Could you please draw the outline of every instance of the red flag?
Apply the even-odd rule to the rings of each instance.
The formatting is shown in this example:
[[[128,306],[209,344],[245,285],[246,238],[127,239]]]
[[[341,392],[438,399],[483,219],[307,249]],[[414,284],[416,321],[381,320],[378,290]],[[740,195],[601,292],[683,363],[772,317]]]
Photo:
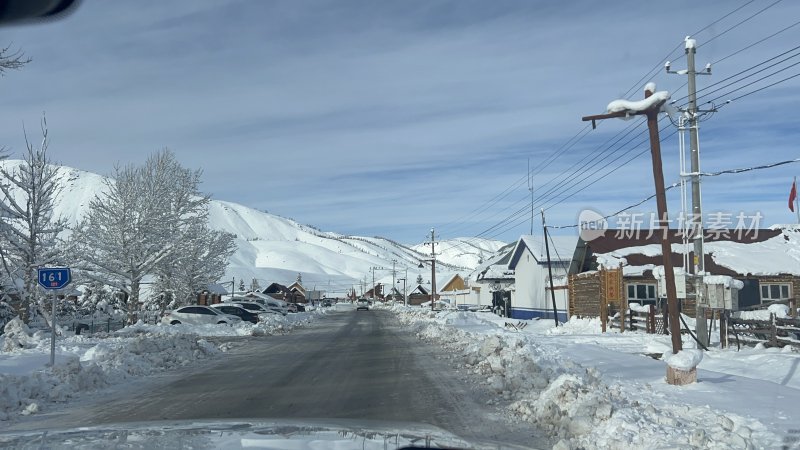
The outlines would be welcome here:
[[[794,202],[797,197],[796,180],[792,182],[794,183],[793,184],[790,192],[788,204],[790,210],[793,212],[795,211],[794,206]]]

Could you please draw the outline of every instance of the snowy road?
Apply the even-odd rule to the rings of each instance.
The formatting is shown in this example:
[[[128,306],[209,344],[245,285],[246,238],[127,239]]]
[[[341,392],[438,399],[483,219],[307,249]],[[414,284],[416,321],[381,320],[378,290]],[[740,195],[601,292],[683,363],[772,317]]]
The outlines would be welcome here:
[[[431,424],[468,439],[503,441],[535,448],[549,447],[548,441],[534,436],[535,431],[528,425],[508,424],[495,407],[486,405],[491,396],[482,386],[471,381],[437,354],[440,350],[427,346],[400,326],[389,311],[345,311],[328,314],[313,327],[299,329],[288,335],[251,338],[210,365],[200,366],[175,376],[142,381],[134,386],[118,388],[109,395],[19,422],[9,429],[61,428],[136,421],[259,418],[302,419],[360,419]]]

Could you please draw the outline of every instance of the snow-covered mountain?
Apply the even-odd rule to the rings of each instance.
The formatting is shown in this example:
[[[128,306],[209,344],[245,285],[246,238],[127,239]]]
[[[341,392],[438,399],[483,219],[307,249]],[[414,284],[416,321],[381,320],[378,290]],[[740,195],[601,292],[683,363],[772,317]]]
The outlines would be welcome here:
[[[362,281],[371,288],[374,267],[375,282],[391,283],[393,263],[396,278],[406,277],[410,286],[420,274],[427,283],[430,279],[430,266],[418,268],[419,261],[429,258],[430,250],[424,244],[407,246],[386,238],[350,236],[321,231],[285,218],[226,201],[212,200],[209,207],[210,227],[232,233],[236,236],[237,250],[231,259],[224,282],[244,280],[247,285],[255,278],[262,287],[273,282],[285,284],[293,282],[300,273],[305,287],[336,293],[343,293],[355,287],[358,292]],[[70,224],[77,223],[93,197],[105,189],[105,177],[69,167],[60,167],[58,173],[61,191],[56,207],[56,214],[67,219]],[[454,273],[466,274],[504,244],[500,241],[484,240],[456,239],[437,243],[437,277],[446,277]],[[9,168],[20,163],[14,159],[0,162]]]

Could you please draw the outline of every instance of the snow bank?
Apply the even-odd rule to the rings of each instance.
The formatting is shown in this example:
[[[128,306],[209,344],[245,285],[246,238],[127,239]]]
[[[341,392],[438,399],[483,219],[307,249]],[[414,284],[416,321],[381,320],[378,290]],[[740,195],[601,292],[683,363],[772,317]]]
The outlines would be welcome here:
[[[393,309],[400,320],[422,340],[441,346],[443,353],[453,355],[458,364],[486,385],[497,397],[493,403],[505,406],[505,411],[514,419],[528,422],[550,435],[559,449],[596,448],[630,449],[653,448],[748,448],[780,446],[779,438],[769,433],[755,420],[708,408],[691,408],[678,401],[670,401],[650,386],[654,380],[620,379],[604,375],[597,369],[576,363],[556,345],[548,345],[531,334],[508,332],[499,328],[477,327],[479,323],[491,320],[472,313],[456,312],[435,313],[400,307]],[[551,330],[538,336],[585,332],[594,340],[599,327],[595,319],[582,319]],[[693,363],[697,357],[692,350],[672,357],[689,358]],[[470,324],[467,332],[461,324]],[[662,378],[659,383],[669,390]]]
[[[50,334],[43,332],[32,333],[22,321],[15,319],[8,323],[0,342],[0,420],[8,420],[17,415],[37,414],[49,403],[62,403],[82,393],[121,383],[130,378],[149,375],[184,366],[194,361],[213,357],[221,352],[221,348],[205,339],[211,337],[262,336],[287,333],[297,327],[306,325],[323,312],[271,316],[269,320],[258,324],[240,323],[234,326],[214,325],[147,325],[140,322],[113,333],[98,333],[94,335],[59,337],[57,344],[56,366],[45,369],[44,364],[49,360]]]

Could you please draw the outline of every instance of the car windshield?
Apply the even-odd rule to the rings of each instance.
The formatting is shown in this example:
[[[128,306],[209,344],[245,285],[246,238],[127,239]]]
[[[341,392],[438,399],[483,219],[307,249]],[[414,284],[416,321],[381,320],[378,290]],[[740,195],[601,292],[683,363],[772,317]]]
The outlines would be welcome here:
[[[793,112],[800,97],[800,2],[775,0],[687,1],[401,0],[142,1],[0,0],[0,441],[0,448],[242,448],[387,448],[438,443],[440,448],[650,449],[800,449],[800,200],[795,180],[800,168],[800,125]]]

